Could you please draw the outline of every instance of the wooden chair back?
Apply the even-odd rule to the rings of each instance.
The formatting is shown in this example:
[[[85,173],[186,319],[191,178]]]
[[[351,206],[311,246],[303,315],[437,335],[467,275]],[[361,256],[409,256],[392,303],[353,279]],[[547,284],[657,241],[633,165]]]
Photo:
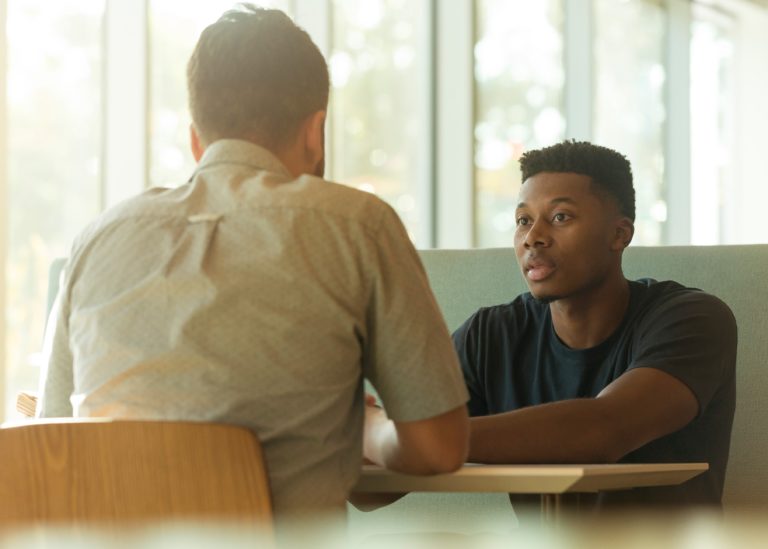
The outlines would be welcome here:
[[[260,444],[256,436],[246,428],[224,424],[169,421],[143,421],[96,419],[64,419],[28,422],[0,427],[0,524],[47,522],[79,523],[203,519],[246,521],[271,529],[272,513],[269,486]]]

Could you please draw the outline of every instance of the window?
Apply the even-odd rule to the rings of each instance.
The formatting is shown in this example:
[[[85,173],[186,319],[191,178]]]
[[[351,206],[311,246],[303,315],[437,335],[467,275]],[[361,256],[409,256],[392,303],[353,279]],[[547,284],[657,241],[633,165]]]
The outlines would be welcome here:
[[[619,151],[629,159],[632,165],[636,194],[637,213],[633,243],[643,245],[658,245],[663,243],[667,211],[665,199],[665,80],[664,55],[666,22],[664,9],[660,2],[652,1],[617,2],[613,0],[594,0],[595,35],[594,48],[595,77],[594,116],[594,142]]]
[[[430,155],[429,80],[430,52],[423,38],[429,30],[429,3],[425,0],[333,0],[332,5],[332,51],[329,58],[332,84],[330,115],[331,140],[329,144],[331,176],[334,180],[377,194],[392,205],[399,214],[416,245],[429,246],[431,242],[430,187],[426,182],[429,178]]]
[[[568,136],[591,140],[626,153],[633,165],[637,191],[636,245],[768,242],[760,206],[768,196],[764,184],[764,135],[768,122],[768,73],[764,69],[768,40],[768,6],[745,0],[539,0],[266,0],[268,5],[289,11],[313,36],[329,62],[332,84],[327,136],[328,177],[379,195],[397,210],[417,247],[510,246],[513,238],[515,202],[520,183],[518,159],[525,150],[552,144]],[[1,77],[7,98],[0,120],[0,132],[7,134],[7,175],[0,172],[0,194],[8,196],[0,215],[8,243],[4,260],[6,306],[5,409],[12,410],[16,390],[36,387],[46,304],[47,272],[51,259],[68,254],[73,236],[103,208],[152,185],[174,186],[186,182],[194,168],[188,142],[186,63],[200,32],[236,1],[184,2],[180,0],[0,0],[8,24],[0,27],[7,67]]]
[[[511,246],[515,226],[514,212],[520,183],[519,158],[525,150],[545,146],[562,140],[565,134],[565,120],[563,110],[563,87],[564,81],[562,15],[562,2],[555,0],[533,2],[522,0],[480,0],[477,4],[475,58],[476,102],[475,141],[475,229],[478,247]]]
[[[37,388],[39,357],[45,321],[48,266],[54,258],[68,255],[73,236],[81,230],[84,222],[98,214],[100,203],[101,107],[100,85],[102,60],[100,45],[104,0],[12,0],[7,3],[7,19],[8,205],[5,209],[8,227],[8,254],[5,261],[7,279],[6,388],[6,414],[14,409],[16,390]]]
[[[732,133],[733,117],[731,85],[733,78],[732,68],[734,43],[731,18],[712,10],[701,7],[695,11],[691,29],[691,79],[690,94],[691,116],[691,244],[716,244],[730,241],[728,228],[735,220],[729,208],[733,194]]]

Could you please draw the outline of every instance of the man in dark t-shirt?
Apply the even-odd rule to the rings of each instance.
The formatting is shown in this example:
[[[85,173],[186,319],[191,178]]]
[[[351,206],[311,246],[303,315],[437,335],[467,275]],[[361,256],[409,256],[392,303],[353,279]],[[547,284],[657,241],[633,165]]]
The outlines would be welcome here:
[[[621,255],[633,236],[634,194],[630,164],[620,153],[587,143],[566,142],[525,154],[521,160],[524,181],[516,214],[515,250],[530,291],[507,304],[480,309],[455,332],[454,341],[470,393],[471,437],[469,461],[492,463],[708,462],[711,470],[679,486],[645,488],[600,494],[600,506],[666,504],[720,505],[735,404],[736,323],[729,308],[716,297],[674,282],[629,281],[622,275]]]

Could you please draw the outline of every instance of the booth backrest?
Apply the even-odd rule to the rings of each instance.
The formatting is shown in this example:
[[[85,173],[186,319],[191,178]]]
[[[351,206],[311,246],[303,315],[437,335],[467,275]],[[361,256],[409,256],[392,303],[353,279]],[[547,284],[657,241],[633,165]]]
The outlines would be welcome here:
[[[625,253],[624,272],[629,279],[648,277],[658,280],[674,280],[691,287],[699,288],[719,297],[730,306],[737,320],[739,336],[737,367],[737,403],[724,498],[725,506],[768,506],[768,413],[760,404],[768,389],[768,295],[768,245],[743,245],[737,246],[630,247]],[[511,249],[475,249],[471,250],[428,250],[420,252],[432,286],[449,328],[453,330],[481,306],[510,302],[518,294],[527,290]]]

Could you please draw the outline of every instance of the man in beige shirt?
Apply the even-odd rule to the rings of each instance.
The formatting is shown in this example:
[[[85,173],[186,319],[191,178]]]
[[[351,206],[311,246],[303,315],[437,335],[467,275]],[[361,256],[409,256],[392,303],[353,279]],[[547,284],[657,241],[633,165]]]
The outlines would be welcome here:
[[[280,11],[245,6],[227,13],[203,32],[188,66],[192,150],[199,164],[189,183],[174,189],[152,189],[104,213],[76,239],[57,301],[39,410],[41,416],[94,416],[220,421],[249,426],[264,444],[276,512],[284,516],[341,509],[358,476],[362,457],[403,472],[426,474],[450,471],[462,465],[467,451],[467,395],[452,344],[417,255],[395,211],[374,196],[323,180],[324,124],[329,85],[326,62],[307,34]],[[377,389],[386,411],[364,403],[363,378]]]

